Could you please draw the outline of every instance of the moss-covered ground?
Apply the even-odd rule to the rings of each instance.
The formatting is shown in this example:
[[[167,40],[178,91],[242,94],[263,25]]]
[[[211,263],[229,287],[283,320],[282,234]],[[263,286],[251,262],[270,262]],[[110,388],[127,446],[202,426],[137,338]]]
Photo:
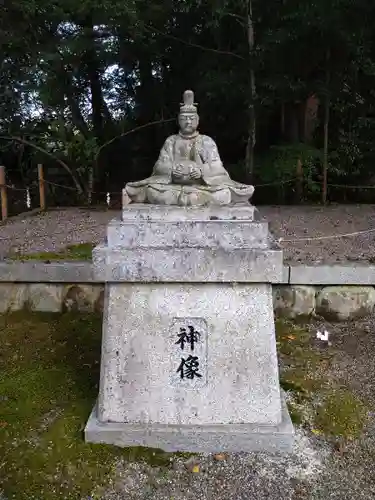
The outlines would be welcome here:
[[[124,449],[107,446],[86,444],[83,439],[83,429],[97,395],[98,390],[101,323],[101,316],[68,313],[61,315],[21,312],[0,316],[0,488],[7,499],[25,500],[76,499],[86,498],[95,488],[107,483],[117,458],[122,457],[128,460],[145,461],[152,464],[166,466],[170,465],[170,456],[159,451],[140,448]]]
[[[99,375],[100,343],[102,320],[99,315],[76,313],[46,314],[23,312],[0,315],[0,488],[7,499],[26,500],[42,500],[95,498],[94,492],[109,481],[120,458],[130,461],[142,461],[165,468],[170,467],[170,455],[160,451],[140,448],[124,449],[109,446],[85,444],[83,437],[83,429],[97,395]],[[316,345],[305,328],[286,322],[277,322],[277,338],[281,369],[281,384],[288,396],[288,405],[294,421],[318,434],[335,438],[351,439],[359,436],[366,419],[366,404],[328,375],[332,356],[329,348],[323,349]]]
[[[363,401],[337,380],[330,369],[334,358],[334,352],[329,345],[318,344],[306,326],[294,324],[284,320],[277,320],[276,325],[276,334],[280,365],[280,381],[282,388],[286,391],[289,410],[294,423],[301,425],[315,433],[340,442],[354,439],[359,437],[366,422],[369,409],[365,401]]]
[[[11,260],[24,261],[29,260],[33,260],[46,262],[51,261],[90,261],[92,258],[92,251],[95,245],[92,243],[79,243],[81,244],[67,245],[64,249],[55,252],[51,251],[30,253],[25,254],[21,253],[12,253],[7,256]]]

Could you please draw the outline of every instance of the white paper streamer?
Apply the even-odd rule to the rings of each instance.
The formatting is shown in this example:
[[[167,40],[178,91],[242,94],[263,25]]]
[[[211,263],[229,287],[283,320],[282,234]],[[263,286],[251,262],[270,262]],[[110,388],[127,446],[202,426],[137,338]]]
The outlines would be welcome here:
[[[26,205],[29,210],[31,207],[31,200],[29,188],[26,188]]]

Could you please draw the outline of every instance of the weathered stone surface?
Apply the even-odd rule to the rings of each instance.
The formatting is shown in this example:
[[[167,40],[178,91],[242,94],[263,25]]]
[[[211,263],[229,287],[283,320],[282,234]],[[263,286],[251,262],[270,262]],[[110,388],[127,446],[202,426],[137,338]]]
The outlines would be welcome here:
[[[283,273],[282,284],[287,285],[289,284],[290,270],[290,266],[288,265],[284,265],[283,269]]]
[[[98,298],[95,303],[94,306],[94,311],[99,313],[103,313],[104,309],[104,298],[105,292],[104,287],[101,287],[101,289]]]
[[[91,262],[59,262],[47,264],[42,262],[0,262],[0,282],[41,283],[90,283],[94,281]]]
[[[324,287],[318,294],[316,300],[316,313],[328,319],[337,320],[342,320],[353,319],[365,316],[372,313],[375,303],[375,290],[373,287],[345,286],[338,286],[336,287]]]
[[[24,284],[2,283],[0,286],[0,313],[4,313],[4,312],[21,310],[24,306],[26,302],[27,298],[27,286]]]
[[[123,207],[122,216],[122,221],[157,221],[166,222],[198,221],[221,220],[225,221],[234,220],[252,221],[258,211],[255,207],[249,204],[238,204],[231,206],[217,206],[213,205],[201,207],[184,207],[160,205],[140,204],[133,203]]]
[[[286,409],[281,403],[274,325],[271,282],[282,283],[286,277],[281,251],[269,233],[267,223],[254,219],[254,208],[242,204],[225,207],[165,207],[140,205],[138,209],[130,204],[123,207],[123,221],[112,221],[108,228],[106,245],[98,245],[93,252],[93,265],[96,279],[105,281],[102,353],[99,396],[97,406],[86,427],[85,436],[88,441],[114,443],[121,446],[147,445],[160,447],[165,450],[213,451],[232,449],[237,451],[274,448],[284,451],[292,445],[293,429]],[[127,194],[145,196],[156,178],[128,186]],[[160,193],[169,193],[167,184],[161,183]],[[234,183],[233,190],[243,189]],[[160,217],[162,211],[168,220]]]
[[[95,309],[95,305],[98,300],[101,289],[101,285],[89,285],[81,284],[79,285],[69,285],[64,289],[63,308],[64,310],[73,311],[91,312]]]
[[[273,314],[271,284],[242,284],[132,283],[107,285],[107,295],[103,329],[102,365],[98,410],[99,421],[179,425],[237,424],[244,423],[278,425],[281,421],[281,408]],[[196,352],[199,357],[201,377],[181,379],[181,374],[178,370],[182,359]],[[181,321],[188,332],[191,324],[200,334],[201,349],[191,350],[190,343],[183,348],[178,344]]]
[[[269,249],[269,241],[268,223],[264,222],[242,221],[227,221],[218,219],[206,221],[171,221],[167,223],[159,221],[126,222],[120,221],[111,221],[107,229],[107,243],[110,248],[120,246],[126,248],[148,247],[199,248],[222,248],[230,250],[238,248],[245,249]]]
[[[283,279],[282,251],[251,249],[238,249],[232,250],[217,248],[139,248],[130,249],[121,247],[109,248],[103,245],[98,245],[93,251],[93,260],[96,280],[112,283],[141,281],[146,283],[151,282],[224,282],[281,283]]]
[[[316,288],[309,286],[298,286],[278,285],[273,288],[274,311],[276,315],[291,318],[295,318],[299,316],[309,316],[314,312],[316,303],[315,297],[316,293]]]
[[[61,312],[62,310],[63,287],[58,285],[44,284],[30,284],[28,287],[28,293],[27,300],[28,306],[32,311],[51,312]]]
[[[289,283],[293,285],[352,285],[375,285],[375,265],[317,265],[313,266],[305,265],[294,265],[290,267],[290,278]]]
[[[184,425],[180,426],[163,425],[153,424],[151,433],[149,425],[132,423],[103,423],[98,420],[96,406],[91,414],[85,429],[85,438],[87,442],[112,444],[118,446],[143,446],[162,449],[168,452],[179,452],[217,453],[230,452],[236,453],[240,450],[247,452],[267,451],[272,452],[291,452],[294,440],[294,429],[283,397],[282,399],[282,418],[280,423],[276,425],[246,424],[228,424],[197,426]]]
[[[275,285],[273,291],[274,305],[275,313],[279,316],[294,318],[300,315],[311,314],[313,300],[313,296],[319,295],[321,287],[299,286],[286,286]],[[104,305],[104,288],[103,284],[89,285],[86,283],[77,284],[78,289],[71,290],[75,285],[71,284],[67,286],[63,283],[53,285],[53,287],[61,289],[62,309],[72,308],[82,311],[93,310],[102,314]],[[10,310],[17,310],[22,309],[28,300],[29,294],[28,290],[31,285],[20,283],[0,283],[0,313]],[[370,289],[370,302],[369,307],[355,306],[355,317],[358,318],[368,315],[371,310],[371,303],[372,287],[364,287],[366,290]],[[339,293],[341,297],[341,293],[342,288],[347,288],[350,296],[354,289],[364,288],[351,286],[346,287],[338,286],[330,287],[333,294]],[[44,310],[51,305],[51,311],[57,311],[56,299],[47,301],[49,302],[44,301]],[[327,305],[322,306],[320,300],[319,305],[319,314],[326,315]],[[331,314],[338,320],[343,320],[347,319],[347,312],[343,315]],[[39,283],[38,290],[51,286],[49,283]],[[339,299],[347,303],[351,303],[352,299],[345,298]],[[67,290],[73,295],[67,296]],[[88,297],[86,292],[81,290],[88,290]],[[91,296],[91,288],[94,292]],[[64,299],[70,299],[69,303]],[[92,299],[93,304],[89,303]],[[57,297],[61,295],[58,292]]]

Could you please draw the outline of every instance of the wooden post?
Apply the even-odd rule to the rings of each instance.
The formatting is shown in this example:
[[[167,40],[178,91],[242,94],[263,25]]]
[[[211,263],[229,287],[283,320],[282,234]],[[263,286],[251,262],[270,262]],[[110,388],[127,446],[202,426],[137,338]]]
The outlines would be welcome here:
[[[45,193],[45,186],[44,177],[43,166],[42,164],[38,164],[38,173],[39,187],[40,207],[41,210],[44,211],[46,210]]]
[[[296,177],[296,194],[297,202],[300,203],[302,202],[303,194],[303,174],[302,163],[300,159],[297,160]]]
[[[0,166],[0,185],[1,205],[1,209],[2,219],[3,221],[7,219],[8,215],[8,209],[7,192],[6,185],[5,170],[4,166]]]

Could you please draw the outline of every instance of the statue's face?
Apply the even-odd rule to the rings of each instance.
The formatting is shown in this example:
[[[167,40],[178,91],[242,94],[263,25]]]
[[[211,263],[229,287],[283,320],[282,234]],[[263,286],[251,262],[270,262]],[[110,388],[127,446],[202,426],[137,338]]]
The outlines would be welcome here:
[[[183,114],[179,114],[178,122],[179,122],[180,131],[184,134],[189,135],[193,133],[197,130],[199,122],[199,118],[197,114],[189,113],[185,113],[187,114],[181,113]]]

